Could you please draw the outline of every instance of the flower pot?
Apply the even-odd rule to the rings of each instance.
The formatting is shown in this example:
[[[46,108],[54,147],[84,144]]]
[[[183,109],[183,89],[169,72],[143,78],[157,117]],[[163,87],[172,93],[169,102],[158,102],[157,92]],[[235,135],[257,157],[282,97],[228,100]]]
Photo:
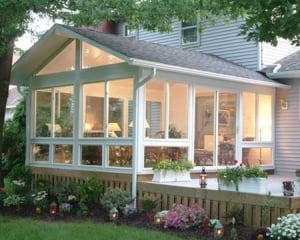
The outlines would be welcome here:
[[[190,175],[190,171],[185,170],[181,171],[167,170],[154,170],[154,175],[152,181],[157,182],[165,182],[184,181],[189,181],[191,180]]]
[[[226,191],[235,191],[239,190],[236,188],[238,187],[233,184],[229,185],[224,185],[226,184],[219,183],[218,186],[219,190]]]
[[[258,177],[250,178],[243,177],[242,181],[240,182],[239,183],[239,187],[238,185],[239,192],[255,193],[260,194],[267,194],[268,190],[267,183],[267,178],[262,178]]]

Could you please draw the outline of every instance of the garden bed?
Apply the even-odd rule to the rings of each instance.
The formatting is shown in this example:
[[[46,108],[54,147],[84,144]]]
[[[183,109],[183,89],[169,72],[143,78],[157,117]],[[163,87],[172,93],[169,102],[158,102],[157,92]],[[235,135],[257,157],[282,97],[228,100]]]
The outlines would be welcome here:
[[[129,226],[164,232],[169,234],[174,235],[183,239],[190,239],[213,240],[214,238],[212,232],[204,235],[199,229],[190,229],[182,230],[171,228],[166,229],[161,225],[157,225],[151,222],[147,222],[147,216],[145,212],[139,212],[141,213],[136,213],[127,217],[121,216],[114,224],[119,225],[125,224]],[[13,209],[2,209],[1,212],[2,214],[16,217],[29,217],[40,221],[55,222],[59,221],[68,223],[72,222],[85,221],[89,220],[99,224],[109,221],[107,215],[105,211],[101,209],[96,210],[93,215],[85,216],[78,216],[75,214],[70,214],[63,216],[58,215],[52,216],[46,213],[37,214],[31,209],[23,209],[19,212],[17,212]],[[237,227],[238,239],[241,240],[252,240],[257,239],[257,233],[261,230],[255,228],[238,225]],[[224,235],[222,239],[225,240],[230,239],[231,225],[224,225]]]

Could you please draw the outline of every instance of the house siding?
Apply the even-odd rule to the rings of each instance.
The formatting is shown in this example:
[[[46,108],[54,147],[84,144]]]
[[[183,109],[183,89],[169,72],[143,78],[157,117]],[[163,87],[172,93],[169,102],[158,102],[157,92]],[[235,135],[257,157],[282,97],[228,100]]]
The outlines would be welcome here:
[[[252,70],[257,70],[258,66],[258,45],[254,42],[247,42],[243,36],[238,36],[240,30],[239,28],[243,22],[243,20],[239,20],[235,22],[230,24],[216,23],[216,25],[206,28],[200,35],[200,40],[199,44],[188,46],[181,46],[180,39],[180,22],[173,22],[173,31],[169,33],[164,33],[152,32],[141,30],[138,31],[138,39],[170,46],[180,48],[178,47],[183,47],[185,49],[197,51],[201,51],[205,53],[213,54],[248,68]]]
[[[300,48],[295,46],[291,45],[289,41],[283,39],[279,39],[281,40],[278,40],[278,45],[275,47],[268,43],[262,43],[261,53],[262,57],[262,65],[263,67],[274,63],[287,56],[299,50]]]
[[[300,144],[300,131],[299,108],[299,81],[291,81],[284,81],[292,86],[290,90],[277,89],[276,98],[276,128],[275,132],[276,138],[275,163],[276,174],[295,175],[295,169],[300,168]],[[288,105],[288,110],[282,110],[280,106],[280,99],[286,98]]]

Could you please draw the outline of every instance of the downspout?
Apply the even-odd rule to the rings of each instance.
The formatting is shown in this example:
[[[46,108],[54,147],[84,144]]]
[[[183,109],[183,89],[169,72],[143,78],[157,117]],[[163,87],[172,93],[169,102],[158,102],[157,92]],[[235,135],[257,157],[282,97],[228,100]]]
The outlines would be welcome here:
[[[134,144],[135,148],[134,149],[135,153],[134,155],[135,157],[132,168],[132,197],[134,200],[134,202],[135,208],[137,203],[136,199],[137,195],[137,182],[138,162],[138,158],[137,156],[139,151],[138,150],[138,145],[137,147],[139,137],[141,136],[140,132],[137,131],[137,116],[139,116],[139,113],[137,107],[137,98],[139,101],[138,89],[144,84],[148,81],[156,76],[156,68],[152,68],[152,70],[150,74],[139,80],[135,88],[135,111],[136,113],[134,117],[134,127],[135,125],[134,132]]]

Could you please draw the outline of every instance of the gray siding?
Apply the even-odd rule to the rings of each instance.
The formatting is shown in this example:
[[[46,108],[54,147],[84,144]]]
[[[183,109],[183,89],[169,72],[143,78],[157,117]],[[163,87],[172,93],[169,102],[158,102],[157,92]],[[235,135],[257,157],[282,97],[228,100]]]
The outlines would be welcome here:
[[[300,48],[295,46],[292,46],[289,41],[282,39],[281,38],[278,42],[278,45],[275,47],[270,44],[266,43],[262,43],[262,54],[261,52],[262,58],[262,66],[266,66],[267,65],[272,64],[285,57],[299,50]]]
[[[213,54],[253,70],[257,70],[258,66],[258,49],[257,45],[253,42],[247,42],[242,36],[238,36],[239,28],[244,21],[240,20],[230,24],[225,25],[222,23],[218,23],[214,26],[208,27],[200,36],[200,44],[189,48],[185,46],[185,49],[203,51],[203,52]],[[173,22],[173,31],[169,33],[147,32],[149,31],[139,30],[138,35],[138,39],[175,47],[181,47],[180,40],[180,22]]]
[[[276,139],[275,160],[275,165],[276,173],[280,174],[284,174],[295,175],[295,169],[300,168],[300,131],[299,108],[299,81],[285,81],[292,86],[290,90],[277,89],[276,98],[276,127],[275,134]],[[288,102],[288,110],[281,110],[280,105],[280,99],[285,98],[285,96]]]

